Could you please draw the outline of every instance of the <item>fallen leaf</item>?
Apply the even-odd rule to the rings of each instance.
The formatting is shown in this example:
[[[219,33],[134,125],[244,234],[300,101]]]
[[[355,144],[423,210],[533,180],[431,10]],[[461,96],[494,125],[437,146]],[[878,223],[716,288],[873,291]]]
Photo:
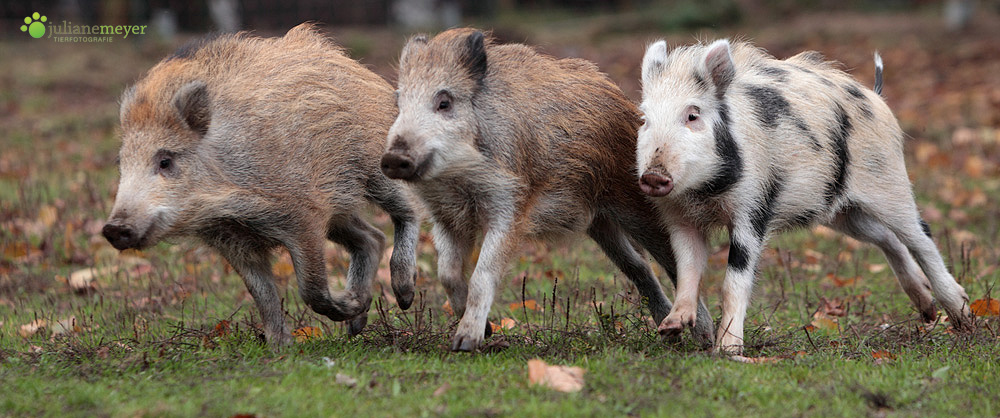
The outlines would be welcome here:
[[[353,389],[357,384],[357,379],[345,374],[337,373],[335,377],[335,383],[346,386]]]
[[[317,327],[302,327],[295,330],[293,334],[297,342],[304,342],[313,339],[317,338],[322,337],[322,330]]]
[[[450,316],[454,316],[454,312],[452,307],[451,306],[450,301],[446,301],[442,306],[442,310],[448,315]]]
[[[510,303],[509,308],[513,311],[519,311],[523,308],[529,310],[537,311],[541,311],[541,307],[538,304],[535,299],[530,299],[520,302]]]
[[[75,271],[71,273],[67,281],[68,285],[74,292],[81,293],[86,293],[96,288],[95,278],[98,276],[107,276],[117,272],[117,266],[107,266],[100,268],[88,268]]]
[[[215,326],[213,332],[213,336],[217,336],[219,337],[228,335],[230,331],[230,321],[226,320],[220,320]]]
[[[729,357],[730,359],[741,363],[752,364],[759,364],[776,363],[784,358],[778,357],[747,357],[739,355],[734,355]]]
[[[882,272],[883,271],[887,268],[887,264],[869,264],[867,268],[868,271],[873,274]]]
[[[29,323],[21,326],[18,331],[19,335],[24,338],[28,338],[34,335],[47,326],[47,321],[43,319],[37,319]]]
[[[892,353],[888,351],[884,350],[880,350],[876,351],[872,351],[871,354],[872,356],[877,362],[882,361],[882,362],[896,359],[896,356]]]
[[[814,328],[812,329],[819,329],[831,331],[835,331],[839,328],[839,324],[835,320],[824,317],[819,318],[815,318],[811,323]]]
[[[53,337],[63,335],[65,335],[82,332],[84,330],[77,323],[75,316],[70,316],[53,324],[51,328]]]
[[[828,300],[824,297],[820,297],[820,306],[814,315],[814,318],[822,318],[831,316],[842,317],[846,315],[846,304],[838,298],[835,298],[831,300]]]
[[[51,228],[55,224],[58,219],[58,212],[56,208],[50,205],[43,205],[38,211],[38,218],[41,223],[47,228]]]
[[[583,389],[584,383],[583,375],[586,371],[579,367],[574,367],[554,365],[550,365],[540,359],[528,360],[529,383],[533,385],[539,385],[563,392],[577,392]]]
[[[828,273],[827,278],[831,279],[836,287],[840,287],[851,286],[855,285],[860,278],[858,276],[850,278],[843,278],[839,277],[833,273]]]
[[[510,318],[502,318],[500,322],[499,327],[503,329],[510,329],[516,326],[516,322],[514,319]]]
[[[987,297],[983,299],[979,299],[971,303],[970,307],[974,315],[979,316],[1000,316],[1000,300]]]

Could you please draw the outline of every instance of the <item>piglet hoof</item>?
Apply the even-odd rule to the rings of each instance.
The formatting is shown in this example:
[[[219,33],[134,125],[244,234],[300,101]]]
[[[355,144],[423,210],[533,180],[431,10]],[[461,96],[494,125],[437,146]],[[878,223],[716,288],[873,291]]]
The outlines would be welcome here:
[[[368,313],[366,312],[348,321],[348,337],[353,337],[358,335],[362,332],[366,325],[368,320]]]
[[[452,341],[451,347],[451,351],[460,352],[472,352],[476,350],[479,345],[480,341],[476,338],[469,336],[456,335]]]
[[[684,324],[680,321],[674,318],[667,317],[658,327],[658,332],[661,336],[668,337],[674,337],[680,335],[684,328]]]
[[[930,324],[935,322],[937,318],[937,309],[936,305],[932,302],[926,307],[920,309],[921,320],[925,323]]]
[[[452,340],[451,349],[453,351],[471,352],[476,350],[484,338],[485,333],[483,328],[480,328],[472,322],[467,322],[463,320],[459,324],[458,329]],[[488,320],[485,328],[491,328]]]
[[[402,281],[393,281],[392,288],[399,307],[405,311],[411,306],[415,296],[414,287],[417,274],[415,272],[407,283],[398,283]]]

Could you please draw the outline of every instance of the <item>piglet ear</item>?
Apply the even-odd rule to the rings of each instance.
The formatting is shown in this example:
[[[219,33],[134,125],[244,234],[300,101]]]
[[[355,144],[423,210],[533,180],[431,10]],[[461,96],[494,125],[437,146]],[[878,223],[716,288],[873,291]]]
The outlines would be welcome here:
[[[663,71],[668,52],[667,45],[664,40],[660,40],[648,46],[643,59],[641,71],[642,81],[644,85],[648,85]]]
[[[416,51],[420,50],[427,46],[428,42],[428,37],[423,34],[418,34],[410,38],[404,46],[401,53],[400,61],[401,65],[406,62],[409,56]]]
[[[735,77],[735,70],[731,55],[729,40],[724,39],[715,41],[708,48],[704,60],[704,66],[705,74],[708,75],[716,89],[716,96],[720,97],[725,94],[726,90]]]
[[[192,81],[181,87],[173,97],[173,104],[182,119],[188,127],[203,137],[207,132],[211,121],[210,99],[207,89],[207,85],[202,81]]]
[[[468,71],[470,76],[479,83],[481,84],[486,75],[487,67],[486,42],[484,33],[477,31],[473,31],[466,39],[464,49],[461,54],[461,61]]]

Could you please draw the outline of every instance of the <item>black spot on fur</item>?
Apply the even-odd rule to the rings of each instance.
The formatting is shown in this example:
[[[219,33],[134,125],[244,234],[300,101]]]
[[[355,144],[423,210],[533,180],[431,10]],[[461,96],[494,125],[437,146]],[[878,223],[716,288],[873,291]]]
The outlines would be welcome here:
[[[847,84],[849,85],[844,86],[844,90],[849,94],[855,98],[860,99],[866,99],[864,94],[857,85],[851,84]]]
[[[746,93],[754,102],[755,112],[760,123],[764,126],[772,129],[777,127],[779,118],[783,116],[788,116],[790,112],[790,107],[789,103],[779,91],[770,87],[750,85],[746,89]]]
[[[164,61],[170,61],[176,59],[187,59],[192,57],[203,48],[217,39],[223,34],[220,33],[212,33],[203,37],[196,39],[187,42],[177,49],[169,56]]]
[[[871,120],[874,116],[871,106],[862,90],[856,84],[849,84],[844,86],[844,90],[853,98],[857,100],[859,111],[864,118]]]
[[[742,175],[743,163],[739,147],[732,136],[727,103],[721,103],[719,111],[720,120],[714,125],[714,132],[716,152],[719,157],[720,164],[714,176],[706,183],[692,192],[697,195],[703,197],[710,197],[719,195],[727,191],[738,182]]]
[[[460,58],[461,62],[469,72],[470,77],[476,80],[478,84],[482,84],[484,80],[487,68],[487,58],[485,44],[485,35],[481,32],[477,31],[466,37],[466,44]]]
[[[784,69],[777,67],[764,67],[760,69],[761,73],[775,79],[775,81],[783,83],[788,81],[787,80],[788,71]]]
[[[749,267],[750,262],[748,250],[739,241],[734,238],[731,238],[729,247],[728,260],[727,260],[729,267],[735,270],[744,271]]]
[[[922,219],[920,219],[919,222],[924,233],[928,238],[933,238],[931,230],[929,224],[928,224]]]
[[[813,210],[807,210],[794,216],[789,222],[789,226],[798,227],[806,227],[812,224],[818,215],[818,212]]]
[[[804,67],[796,65],[793,65],[793,69],[794,68],[798,70],[807,74],[813,74],[813,72],[811,69]]]
[[[798,129],[809,139],[811,147],[815,150],[818,151],[822,150],[822,147],[818,140],[804,120],[797,117],[793,119],[794,126]]]
[[[784,186],[783,180],[777,173],[772,173],[768,183],[765,187],[764,195],[757,208],[755,208],[751,214],[751,222],[759,240],[763,241],[769,226],[774,216],[774,210],[777,199]]]
[[[834,200],[842,194],[846,184],[847,170],[850,162],[850,158],[847,140],[852,129],[852,124],[842,105],[837,104],[836,114],[835,116],[836,120],[830,134],[834,155],[835,172],[833,180],[826,186],[825,193],[827,204],[831,204]]]
[[[693,72],[693,74],[692,75],[699,90],[703,92],[708,90],[709,87],[705,79],[697,72]]]

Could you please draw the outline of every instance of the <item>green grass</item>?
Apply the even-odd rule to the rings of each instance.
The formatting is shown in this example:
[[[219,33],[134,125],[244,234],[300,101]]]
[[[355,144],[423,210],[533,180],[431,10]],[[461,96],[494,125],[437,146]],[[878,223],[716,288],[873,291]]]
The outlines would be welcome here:
[[[434,279],[435,254],[426,231],[419,247],[420,291],[413,309],[402,313],[390,299],[377,296],[365,334],[349,340],[343,327],[311,312],[298,297],[294,279],[283,273],[279,280],[290,327],[318,327],[323,335],[275,350],[262,343],[259,318],[241,281],[219,256],[193,243],[162,244],[141,253],[118,254],[99,234],[116,190],[116,95],[167,52],[162,46],[123,44],[78,46],[7,40],[0,45],[0,68],[0,214],[0,416],[494,416],[997,416],[1000,412],[1000,326],[996,317],[983,317],[973,334],[953,334],[946,322],[924,326],[877,250],[823,230],[790,232],[774,239],[764,256],[747,322],[747,356],[769,360],[758,364],[738,363],[701,350],[686,333],[679,341],[660,341],[636,291],[589,241],[575,239],[554,245],[526,244],[498,292],[490,320],[512,319],[515,325],[489,338],[479,354],[457,354],[446,350],[457,319],[444,312],[445,295]],[[934,126],[927,133],[915,128],[907,148],[915,192],[950,268],[973,300],[996,295],[999,281],[1000,145],[987,141],[950,145],[948,133],[968,123],[995,134],[996,120],[972,107],[964,110],[959,124],[948,119],[947,106],[898,86],[889,100],[907,127]],[[527,360],[583,367],[586,385],[580,393],[562,393],[528,384]],[[365,43],[364,39],[395,39],[394,33],[353,29],[344,41],[380,73],[390,75],[395,57]],[[710,311],[719,315],[719,288],[724,270],[724,236],[716,237],[702,290]],[[591,29],[556,25],[539,31],[538,41],[554,51],[580,46],[573,33],[599,33],[608,27],[601,18]],[[973,55],[995,66],[1000,56],[955,52],[936,44],[914,44],[916,38],[881,48],[885,56],[915,55],[911,49],[939,51],[948,63]],[[620,31],[614,40],[586,52],[590,56],[622,60],[622,45],[642,46],[649,36]],[[946,91],[977,98],[983,88],[964,77],[940,76]],[[758,39],[792,49],[814,48],[839,51],[837,35],[827,39],[805,38],[808,45],[787,45],[788,39]],[[330,278],[342,284],[347,254],[330,244],[328,263]],[[894,85],[907,86],[935,68],[898,65]],[[93,289],[78,291],[67,283],[73,273],[97,267]],[[832,303],[845,311],[813,326],[816,313]],[[928,159],[913,150],[928,142],[944,150]],[[34,334],[21,336],[23,326],[40,319],[49,325]],[[369,217],[391,236],[391,226],[384,215],[373,212]],[[985,160],[983,173],[966,168],[971,155]],[[640,51],[633,61],[610,74],[634,73]],[[381,274],[374,293],[391,294]],[[525,300],[534,300],[539,311],[518,307]],[[998,36],[986,43],[982,50],[996,50]]]

